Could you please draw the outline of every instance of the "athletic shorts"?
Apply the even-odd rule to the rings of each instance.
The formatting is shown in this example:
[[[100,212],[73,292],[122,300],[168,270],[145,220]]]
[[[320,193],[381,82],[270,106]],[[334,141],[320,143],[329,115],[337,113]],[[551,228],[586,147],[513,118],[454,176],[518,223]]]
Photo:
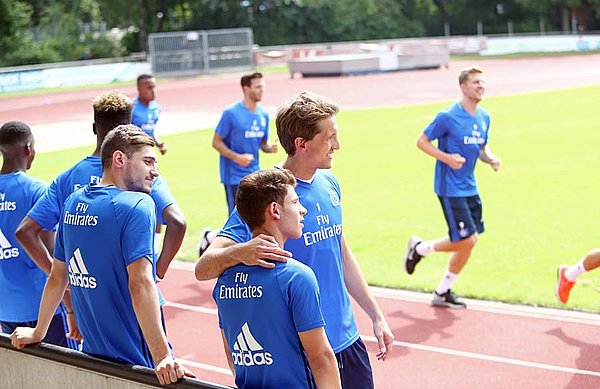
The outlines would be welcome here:
[[[371,366],[365,345],[359,337],[353,344],[336,354],[342,387],[344,389],[374,389],[374,384]]]
[[[438,196],[440,201],[449,230],[450,241],[455,242],[467,238],[475,233],[480,234],[484,232],[484,226],[482,214],[482,204],[479,195],[467,197],[446,197]]]
[[[66,313],[60,312],[53,317],[50,324],[46,335],[42,342],[69,348],[75,350],[79,350],[79,345],[77,341],[66,337],[66,333],[68,333],[68,327],[66,317]],[[33,328],[37,325],[37,321],[23,322],[7,322],[1,321],[2,332],[9,335],[18,327],[29,327]]]

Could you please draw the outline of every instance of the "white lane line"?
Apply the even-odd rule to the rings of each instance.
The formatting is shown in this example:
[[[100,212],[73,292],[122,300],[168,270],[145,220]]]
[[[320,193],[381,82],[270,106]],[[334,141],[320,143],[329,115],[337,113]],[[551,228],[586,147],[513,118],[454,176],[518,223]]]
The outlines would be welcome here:
[[[223,368],[207,364],[197,362],[189,360],[178,358],[176,360],[182,362],[187,368],[187,366],[191,366],[197,368],[230,376],[233,376],[231,371],[227,368]]]
[[[558,321],[596,326],[600,327],[600,315],[586,312],[563,309],[539,307],[498,302],[473,299],[464,299],[470,310],[477,311],[514,316],[527,317]],[[421,292],[397,289],[391,289],[371,286],[370,289],[375,297],[399,301],[403,301],[430,304],[431,294]],[[176,260],[171,263],[170,267],[182,271],[194,271],[195,263]]]
[[[424,351],[456,356],[467,358],[494,362],[499,363],[528,367],[574,374],[586,375],[600,377],[600,372],[579,369],[555,365],[533,362],[478,353],[468,352],[445,348],[414,343],[398,341],[394,341],[395,346]],[[208,314],[217,315],[218,310],[184,304],[168,302],[164,305],[174,308]],[[373,342],[377,343],[376,337],[361,335],[362,339],[369,342]],[[227,370],[221,368],[216,369]]]
[[[475,353],[430,346],[398,341],[394,341],[394,345],[423,351],[445,354],[468,358],[521,366],[575,374],[588,375],[598,377],[600,377],[600,372],[592,371],[547,364],[527,361],[517,359],[501,357],[490,355]],[[370,336],[360,336],[365,341],[377,343],[377,338]]]

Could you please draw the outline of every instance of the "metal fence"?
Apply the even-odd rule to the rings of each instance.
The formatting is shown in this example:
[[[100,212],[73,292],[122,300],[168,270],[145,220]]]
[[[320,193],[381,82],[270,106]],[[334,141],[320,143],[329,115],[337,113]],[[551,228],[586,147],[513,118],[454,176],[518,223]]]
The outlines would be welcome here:
[[[165,33],[154,33],[149,35],[149,50],[153,74],[160,75],[182,75],[216,71],[234,68],[250,68],[254,66],[253,57],[253,36],[250,28],[173,32]]]

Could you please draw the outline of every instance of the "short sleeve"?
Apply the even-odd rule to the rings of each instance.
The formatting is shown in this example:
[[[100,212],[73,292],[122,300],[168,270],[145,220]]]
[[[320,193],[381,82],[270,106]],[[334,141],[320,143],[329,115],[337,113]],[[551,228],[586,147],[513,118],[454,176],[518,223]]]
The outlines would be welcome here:
[[[446,125],[447,115],[441,112],[436,115],[434,120],[426,127],[423,133],[426,135],[429,140],[434,140],[444,136],[448,130],[448,126]]]
[[[262,142],[264,142],[268,141],[269,137],[269,119],[268,114],[265,113],[264,116],[266,123],[265,130],[265,134],[262,139]]]
[[[238,243],[243,243],[251,240],[252,236],[248,226],[243,220],[239,214],[236,206],[230,216],[221,230],[218,235],[229,238]]]
[[[295,271],[288,284],[288,299],[292,313],[294,324],[297,332],[305,332],[325,325],[321,310],[320,295],[316,278],[312,270],[305,266],[301,266],[299,271]]]
[[[165,224],[163,218],[163,213],[166,208],[172,204],[177,203],[166,181],[162,176],[159,176],[154,180],[150,194],[155,205],[155,211],[157,219],[161,224]]]
[[[216,133],[219,135],[224,139],[228,137],[230,133],[232,125],[231,124],[232,119],[232,115],[230,111],[229,110],[225,110],[222,115],[220,120],[215,130],[215,134]]]
[[[43,230],[54,230],[59,221],[62,205],[60,202],[58,192],[59,190],[57,181],[55,179],[35,204],[32,209],[28,212],[27,216],[28,216],[41,226]]]
[[[126,267],[140,258],[144,257],[153,263],[154,245],[154,237],[156,221],[154,205],[150,197],[144,196],[131,209],[121,231],[121,241],[122,253]]]

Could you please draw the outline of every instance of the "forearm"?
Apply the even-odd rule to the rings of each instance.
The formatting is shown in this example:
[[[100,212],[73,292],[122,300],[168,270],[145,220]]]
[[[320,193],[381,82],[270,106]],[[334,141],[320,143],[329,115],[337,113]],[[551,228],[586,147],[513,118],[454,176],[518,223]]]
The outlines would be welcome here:
[[[417,147],[426,154],[442,162],[446,163],[449,155],[436,147],[423,135],[417,140]]]
[[[325,356],[317,363],[309,360],[309,364],[314,377],[317,388],[322,389],[327,389],[340,388],[341,386],[338,367],[333,351],[330,356]]]
[[[67,285],[67,281],[66,277],[59,277],[51,275],[46,282],[40,303],[40,306],[36,328],[34,333],[40,340],[44,338],[47,332],[49,326],[58,306],[63,298]]]
[[[195,275],[197,280],[202,281],[218,278],[225,270],[240,263],[240,261],[235,258],[236,245],[233,246],[216,248],[209,247],[207,251],[201,256],[195,267]]]
[[[35,264],[47,275],[49,275],[52,267],[52,258],[49,250],[41,239],[42,229],[37,227],[27,216],[15,233],[15,235],[18,241]]]
[[[182,213],[181,216],[176,218],[171,216],[165,218],[166,223],[166,229],[163,241],[161,252],[157,262],[156,272],[159,278],[164,278],[171,262],[174,258],[181,246],[184,238],[187,227],[186,221]]]
[[[235,162],[236,158],[240,155],[239,154],[235,152],[225,145],[225,144],[222,139],[219,139],[215,137],[213,140],[213,145],[212,143],[213,148],[217,150],[221,156],[222,156]]]
[[[484,147],[480,152],[479,157],[480,160],[484,162],[489,164],[493,162],[497,157],[491,151],[488,147]]]
[[[136,282],[130,282],[129,286],[134,310],[141,329],[155,364],[171,354],[166,337],[161,324],[159,301],[156,286],[150,277],[139,278]]]

